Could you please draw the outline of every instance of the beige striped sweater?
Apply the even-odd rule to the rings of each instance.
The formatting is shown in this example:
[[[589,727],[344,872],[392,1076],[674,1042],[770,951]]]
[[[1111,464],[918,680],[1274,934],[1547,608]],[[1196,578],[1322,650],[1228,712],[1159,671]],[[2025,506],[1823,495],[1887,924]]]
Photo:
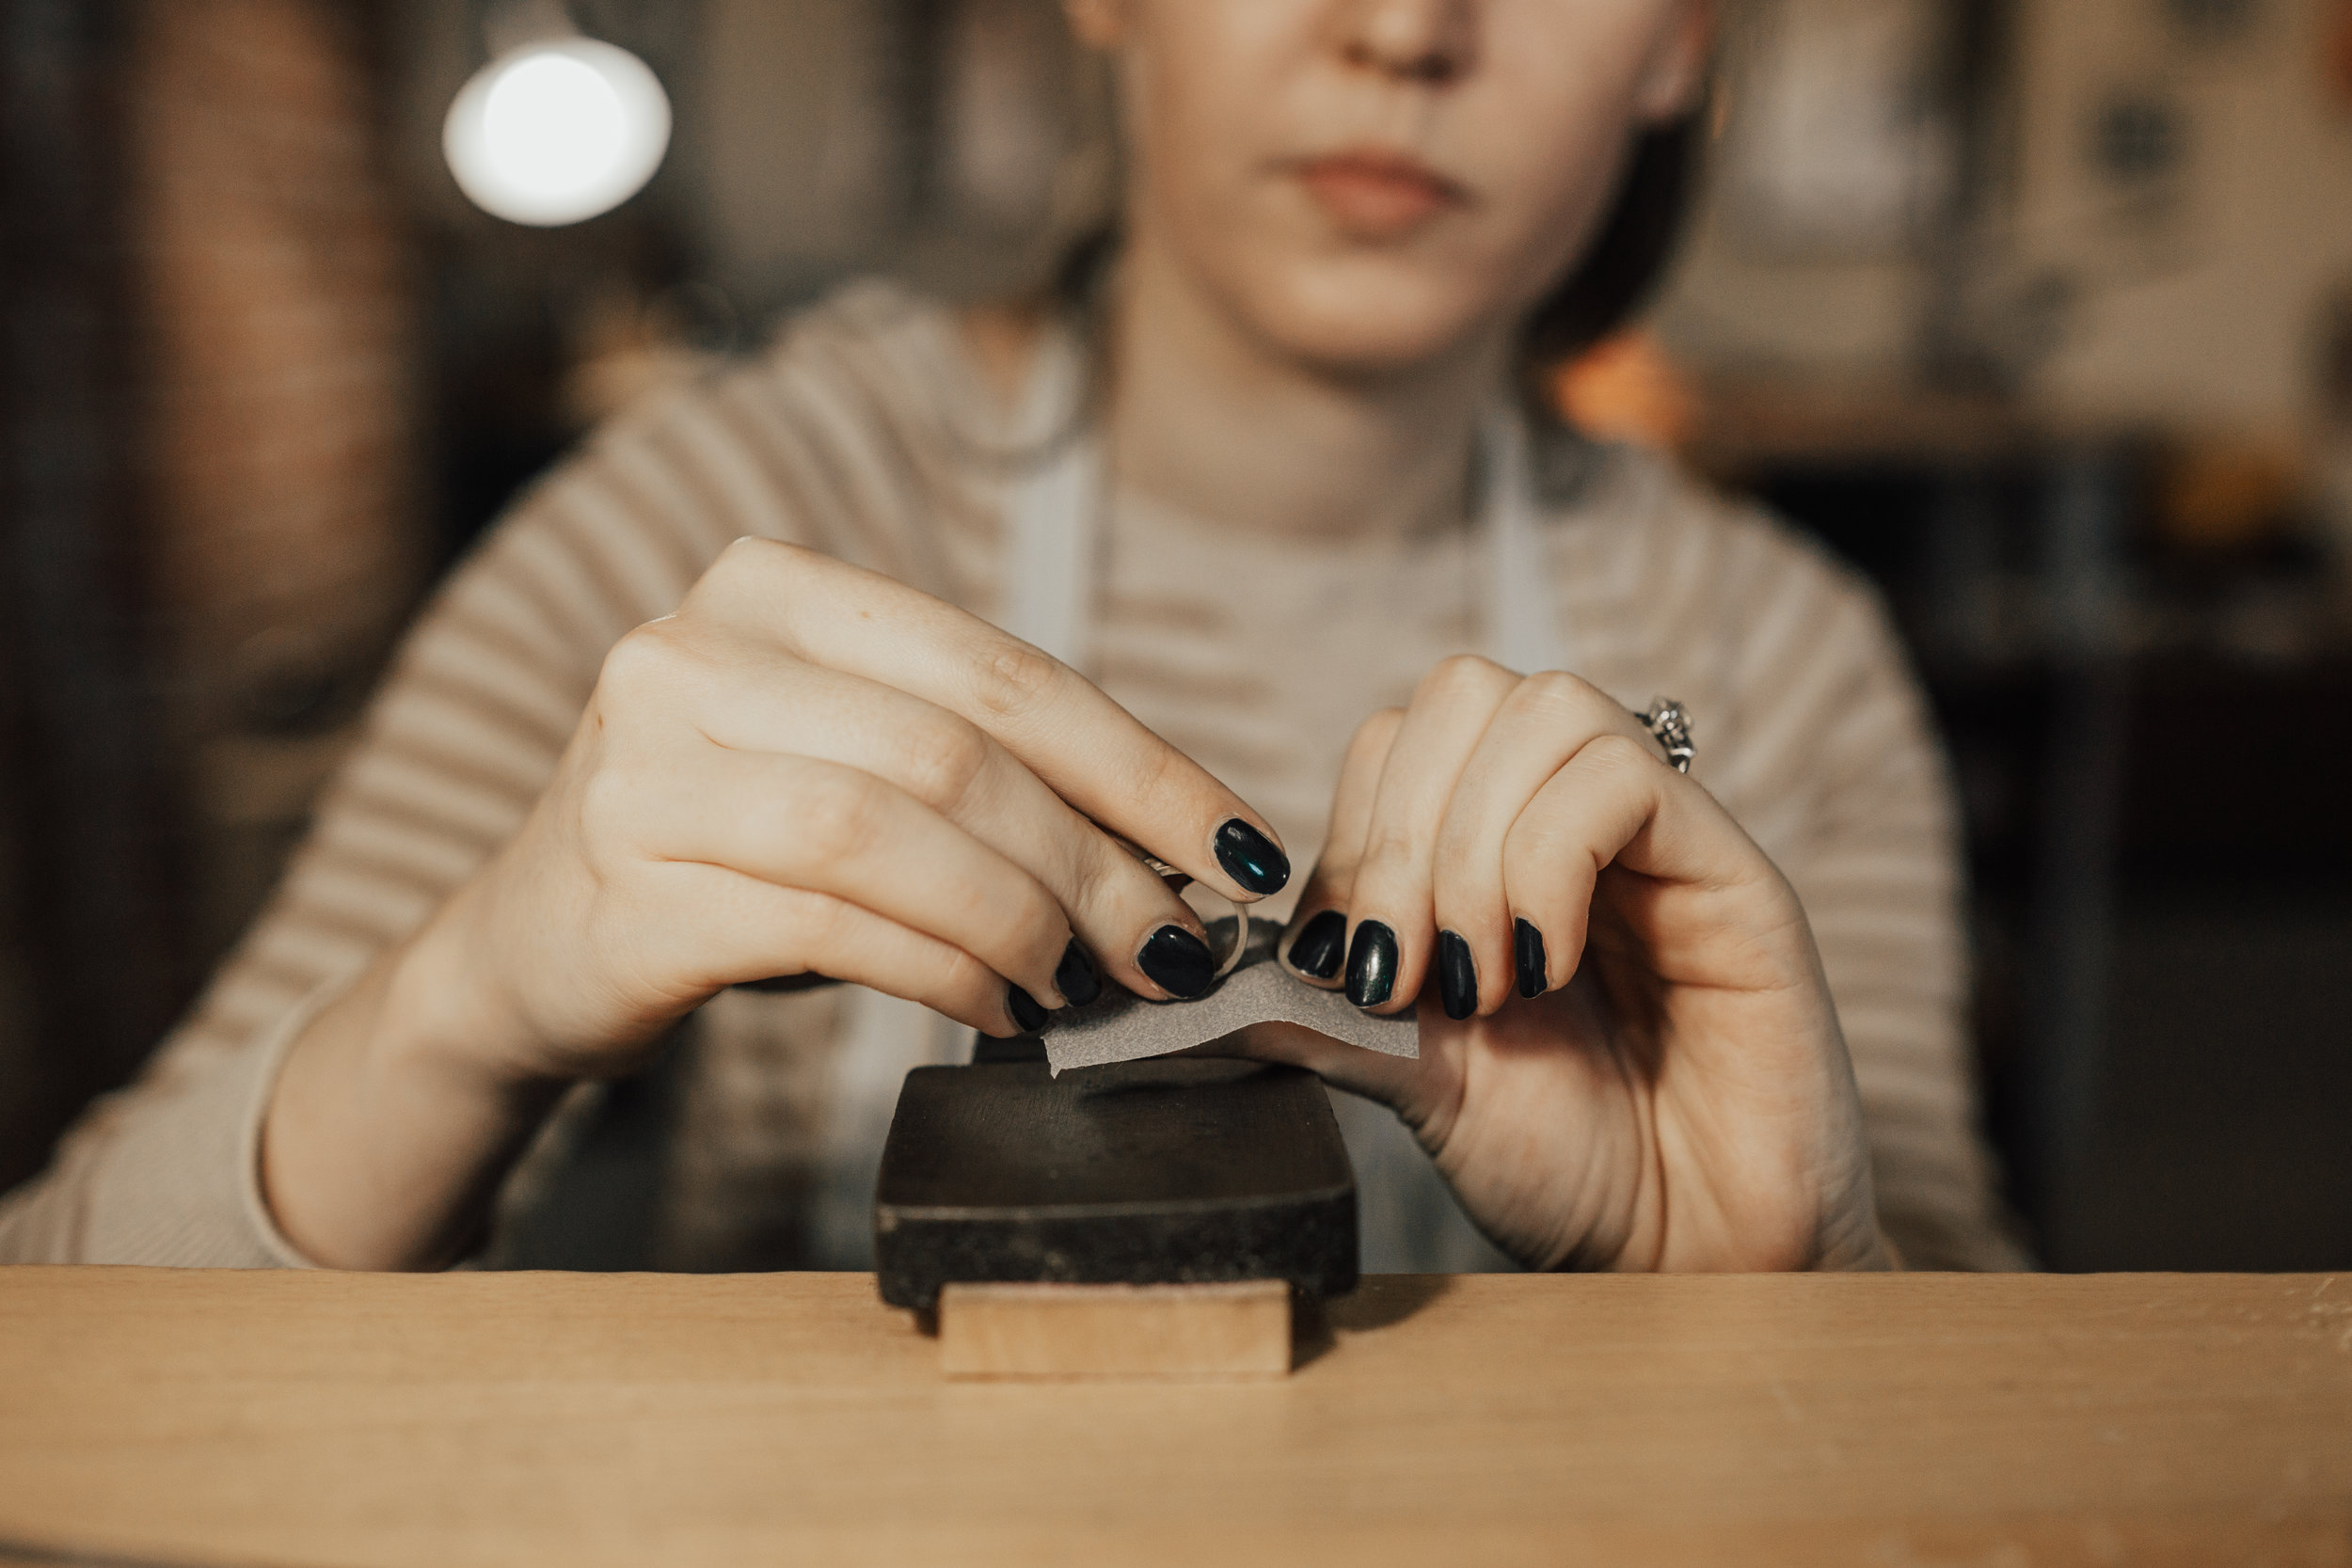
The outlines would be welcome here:
[[[452,578],[413,631],[275,898],[140,1080],[88,1113],[45,1174],[0,1203],[0,1260],[264,1266],[302,1261],[272,1227],[255,1180],[259,1123],[278,1059],[308,1010],[419,923],[515,829],[551,771],[612,644],[630,627],[669,611],[727,542],[745,533],[797,540],[882,570],[988,616],[998,612],[1011,414],[986,386],[949,310],[882,284],[865,284],[800,317],[758,362],[639,407],[535,487]],[[2014,1265],[1973,1123],[1952,800],[1921,702],[1877,603],[1852,577],[1766,518],[1706,494],[1656,458],[1561,438],[1538,459],[1563,620],[1581,672],[1629,704],[1674,694],[1699,725],[1700,777],[1785,869],[1811,915],[1856,1068],[1884,1224],[1914,1266]],[[1093,674],[1110,694],[1268,815],[1301,867],[1312,862],[1344,741],[1364,714],[1403,698],[1431,663],[1478,642],[1480,545],[1466,525],[1375,543],[1260,539],[1121,492],[1109,508]],[[840,989],[788,996],[726,992],[691,1020],[670,1066],[656,1221],[640,1265],[698,1268],[855,1264],[860,1175],[870,1168],[876,1076],[885,1096],[898,1061],[863,1061],[853,995]],[[1367,1268],[1468,1267],[1491,1262],[1387,1113],[1340,1098],[1363,1181]],[[511,1219],[575,1180],[577,1140],[603,1090],[580,1090],[512,1180],[501,1214]]]

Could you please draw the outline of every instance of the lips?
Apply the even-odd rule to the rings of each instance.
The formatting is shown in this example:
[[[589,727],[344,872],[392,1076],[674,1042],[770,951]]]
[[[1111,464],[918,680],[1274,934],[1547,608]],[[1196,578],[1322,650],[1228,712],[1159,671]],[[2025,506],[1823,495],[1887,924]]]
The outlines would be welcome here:
[[[1339,229],[1355,238],[1390,242],[1406,236],[1447,212],[1467,204],[1468,193],[1459,185],[1410,156],[1385,150],[1361,150],[1307,159],[1293,166],[1307,193]]]

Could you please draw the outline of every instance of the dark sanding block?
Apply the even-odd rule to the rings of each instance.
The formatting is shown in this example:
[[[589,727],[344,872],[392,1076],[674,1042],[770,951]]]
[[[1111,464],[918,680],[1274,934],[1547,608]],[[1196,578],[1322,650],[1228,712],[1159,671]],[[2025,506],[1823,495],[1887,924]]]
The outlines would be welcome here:
[[[876,1192],[876,1260],[882,1297],[893,1306],[931,1309],[945,1283],[1184,1284],[1280,1278],[1312,1298],[1345,1294],[1358,1281],[1358,1224],[1353,1171],[1321,1082],[1297,1069],[1231,1060],[1179,1058],[1126,1063],[1053,1077],[1043,1062],[981,1062],[966,1068],[920,1068],[908,1075],[886,1142]]]

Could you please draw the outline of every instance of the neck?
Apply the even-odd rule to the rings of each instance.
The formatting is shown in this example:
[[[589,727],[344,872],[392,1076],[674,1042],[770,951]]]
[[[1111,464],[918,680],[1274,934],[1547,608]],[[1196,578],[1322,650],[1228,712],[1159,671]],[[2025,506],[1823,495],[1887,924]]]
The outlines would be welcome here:
[[[1139,233],[1122,259],[1111,325],[1115,389],[1109,414],[1110,451],[1118,482],[1202,518],[1240,530],[1327,538],[1391,536],[1445,528],[1461,518],[1480,412],[1504,360],[1501,336],[1464,344],[1436,360],[1375,373],[1339,373],[1300,362],[1237,322],[1183,273],[1172,256]]]

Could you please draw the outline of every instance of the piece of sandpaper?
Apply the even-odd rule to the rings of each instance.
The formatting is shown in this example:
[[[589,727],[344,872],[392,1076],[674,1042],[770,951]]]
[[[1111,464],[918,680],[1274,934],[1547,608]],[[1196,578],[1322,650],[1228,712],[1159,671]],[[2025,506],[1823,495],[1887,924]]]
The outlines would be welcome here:
[[[1251,920],[1247,945],[1236,968],[1200,1000],[1161,1003],[1146,1001],[1114,983],[1105,983],[1103,995],[1090,1005],[1057,1012],[1042,1036],[1052,1072],[1167,1055],[1185,1051],[1261,1022],[1288,1022],[1380,1053],[1407,1058],[1418,1057],[1418,1026],[1412,1012],[1394,1018],[1373,1016],[1352,1006],[1342,993],[1313,988],[1286,970],[1275,957],[1281,927],[1268,921]],[[1211,922],[1212,940],[1231,933],[1229,921]]]

